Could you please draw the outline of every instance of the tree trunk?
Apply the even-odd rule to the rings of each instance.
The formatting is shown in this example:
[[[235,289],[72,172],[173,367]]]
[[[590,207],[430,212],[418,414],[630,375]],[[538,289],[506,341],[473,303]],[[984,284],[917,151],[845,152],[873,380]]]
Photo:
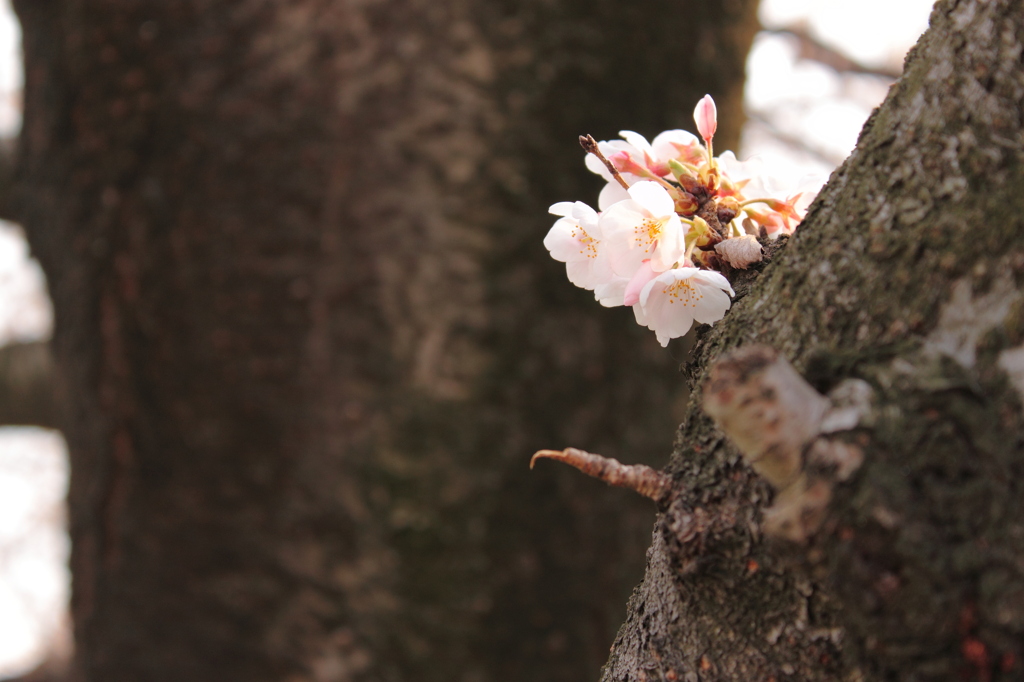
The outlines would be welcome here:
[[[16,343],[0,347],[0,425],[26,425],[55,428],[57,423],[57,403],[56,388],[53,375],[53,360],[48,342],[35,341],[31,342]]]
[[[735,143],[745,55],[755,30],[754,1],[558,2],[275,0],[144,2],[133,0],[23,0],[15,3],[23,25],[26,66],[25,118],[14,207],[48,276],[55,307],[54,359],[67,405],[63,426],[71,454],[70,520],[77,669],[82,679],[102,681],[582,680],[596,678],[630,587],[639,579],[650,507],[554,467],[529,475],[527,457],[537,448],[570,443],[663,458],[684,390],[670,358],[622,311],[610,313],[564,283],[564,272],[541,248],[549,203],[594,194],[601,183],[582,170],[577,134],[611,137],[620,126],[648,133],[688,124],[694,102],[713,92],[735,127],[719,134]]]
[[[695,391],[668,470],[676,484],[659,515],[644,583],[636,592],[601,679],[612,680],[1020,680],[1024,674],[1024,416],[1024,298],[1020,284],[1024,275],[1024,68],[1024,14],[1015,0],[941,0],[932,14],[931,27],[908,58],[904,75],[866,126],[853,155],[833,176],[794,238],[719,324],[699,338],[688,372],[694,387],[705,386],[712,368],[735,367],[739,355],[716,365],[726,352],[758,342],[777,349],[822,392],[852,386],[866,398],[855,424],[838,437],[848,452],[862,452],[864,464],[830,490],[831,501],[802,542],[770,537],[762,513],[777,512],[780,499],[742,460],[739,450],[707,416]],[[808,473],[815,453],[811,448],[802,465]]]

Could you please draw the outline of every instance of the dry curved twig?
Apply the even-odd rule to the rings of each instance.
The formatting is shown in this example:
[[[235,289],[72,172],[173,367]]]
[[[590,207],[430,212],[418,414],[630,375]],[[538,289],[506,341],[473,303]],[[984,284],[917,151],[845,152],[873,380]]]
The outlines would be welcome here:
[[[665,500],[671,489],[672,482],[671,477],[648,466],[640,464],[626,466],[617,460],[574,448],[567,448],[561,451],[553,450],[540,450],[533,455],[530,462],[531,470],[538,459],[551,459],[571,465],[586,474],[614,486],[630,489],[657,502]]]

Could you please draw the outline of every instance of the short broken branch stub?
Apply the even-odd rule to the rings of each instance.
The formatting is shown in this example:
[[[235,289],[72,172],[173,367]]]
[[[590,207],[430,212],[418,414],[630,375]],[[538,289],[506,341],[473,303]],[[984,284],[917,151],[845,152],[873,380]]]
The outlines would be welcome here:
[[[553,450],[540,450],[533,455],[530,462],[531,470],[538,459],[551,459],[563,462],[572,466],[584,473],[612,485],[629,489],[660,503],[667,497],[672,485],[671,477],[645,465],[626,465],[616,460],[574,448],[567,448],[561,451]]]

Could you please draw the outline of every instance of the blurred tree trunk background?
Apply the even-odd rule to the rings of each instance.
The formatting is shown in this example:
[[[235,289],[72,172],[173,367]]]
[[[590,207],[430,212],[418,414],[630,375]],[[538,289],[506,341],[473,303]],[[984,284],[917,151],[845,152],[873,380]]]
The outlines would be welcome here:
[[[756,28],[755,0],[673,2],[282,0],[147,2],[136,0],[16,0],[25,49],[25,115],[11,208],[46,271],[56,314],[53,355],[72,467],[70,498],[76,678],[88,681],[572,681],[597,679],[630,590],[640,577],[654,509],[628,495],[551,466],[530,475],[527,457],[537,448],[571,445],[663,463],[686,395],[677,364],[625,310],[601,310],[588,293],[572,288],[541,246],[555,200],[595,200],[600,182],[584,170],[576,135],[610,138],[622,127],[647,134],[692,125],[689,112],[708,91],[721,106],[721,149],[737,143],[745,56]]]

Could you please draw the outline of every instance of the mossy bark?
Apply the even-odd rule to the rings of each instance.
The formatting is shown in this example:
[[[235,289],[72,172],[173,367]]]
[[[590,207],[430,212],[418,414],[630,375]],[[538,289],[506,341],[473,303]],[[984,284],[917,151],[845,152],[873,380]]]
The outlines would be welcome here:
[[[528,473],[528,457],[537,448],[570,445],[664,460],[683,388],[672,359],[622,310],[610,314],[572,286],[541,246],[553,201],[594,198],[601,182],[583,169],[578,134],[612,137],[620,127],[648,134],[688,124],[694,103],[707,91],[718,97],[732,142],[737,136],[745,56],[756,27],[754,0],[672,2],[244,0],[238,1],[20,0],[26,63],[25,118],[13,206],[48,276],[57,315],[53,357],[68,405],[63,426],[71,454],[70,518],[76,665],[82,679],[101,681],[582,680],[597,677],[630,587],[639,579],[651,505],[552,467]]]
[[[668,470],[676,477],[675,493],[658,518],[644,583],[636,590],[602,679],[606,682],[653,680],[1016,680],[1024,676],[1024,346],[1024,113],[1024,14],[1015,0],[942,0],[933,11],[930,28],[907,59],[904,75],[868,122],[853,154],[833,176],[798,231],[717,326],[701,333],[687,372],[694,387],[703,384],[709,366],[726,351],[755,342],[776,348],[822,391],[849,377],[866,381],[873,388],[872,411],[848,437],[865,451],[865,463],[850,480],[837,486],[822,529],[805,545],[763,538],[759,519],[773,497],[701,409],[698,393],[693,396]]]

